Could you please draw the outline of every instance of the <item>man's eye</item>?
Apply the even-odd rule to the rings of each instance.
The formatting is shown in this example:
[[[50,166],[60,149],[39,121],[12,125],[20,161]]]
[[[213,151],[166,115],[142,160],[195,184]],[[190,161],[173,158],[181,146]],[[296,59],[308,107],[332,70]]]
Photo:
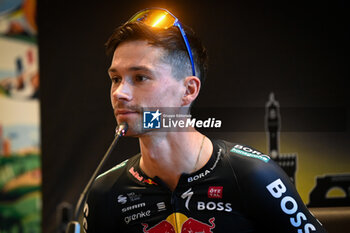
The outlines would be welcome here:
[[[120,83],[121,81],[121,77],[112,77],[111,79],[112,83]]]
[[[147,81],[145,80],[149,79],[147,76],[143,75],[136,75],[135,77],[135,81],[140,82]]]

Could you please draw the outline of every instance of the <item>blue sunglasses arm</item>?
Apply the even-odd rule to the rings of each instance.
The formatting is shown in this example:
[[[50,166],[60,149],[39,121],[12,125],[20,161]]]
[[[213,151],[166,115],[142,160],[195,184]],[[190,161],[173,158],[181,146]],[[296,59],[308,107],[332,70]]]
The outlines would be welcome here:
[[[189,42],[186,35],[184,30],[180,23],[177,19],[176,17],[176,23],[175,21],[174,26],[177,26],[179,29],[181,33],[183,38],[188,52],[192,67],[192,72],[193,76],[196,76],[194,63],[192,54]]]

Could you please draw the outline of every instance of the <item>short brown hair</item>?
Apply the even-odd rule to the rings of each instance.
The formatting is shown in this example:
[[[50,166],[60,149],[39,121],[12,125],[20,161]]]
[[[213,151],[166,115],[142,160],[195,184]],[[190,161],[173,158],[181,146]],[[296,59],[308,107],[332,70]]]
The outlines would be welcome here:
[[[120,43],[127,41],[142,40],[146,40],[150,45],[162,48],[167,52],[162,59],[167,63],[171,65],[173,74],[178,80],[192,75],[191,63],[188,54],[185,43],[178,28],[177,27],[173,27],[166,29],[152,28],[140,22],[129,22],[117,28],[116,28],[105,44],[107,53],[108,55],[112,55]],[[193,56],[195,67],[196,75],[201,81],[203,83],[206,77],[208,62],[208,57],[207,52],[199,38],[195,34],[192,29],[185,26],[183,26],[190,44]]]

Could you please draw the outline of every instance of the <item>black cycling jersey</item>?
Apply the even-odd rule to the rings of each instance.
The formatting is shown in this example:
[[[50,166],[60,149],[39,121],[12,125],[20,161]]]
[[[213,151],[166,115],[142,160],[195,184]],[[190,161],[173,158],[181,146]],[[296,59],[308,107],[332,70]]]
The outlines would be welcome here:
[[[193,174],[182,174],[175,190],[171,191],[158,177],[151,178],[144,174],[139,166],[140,154],[118,165],[97,178],[90,193],[84,209],[84,219],[82,224],[86,232],[91,233],[100,232],[132,232],[183,233],[208,232],[222,233],[233,232],[237,233],[250,232],[306,233],[311,232],[326,232],[304,205],[295,188],[281,168],[267,156],[249,147],[220,140],[213,140],[214,149],[211,157],[205,166]]]

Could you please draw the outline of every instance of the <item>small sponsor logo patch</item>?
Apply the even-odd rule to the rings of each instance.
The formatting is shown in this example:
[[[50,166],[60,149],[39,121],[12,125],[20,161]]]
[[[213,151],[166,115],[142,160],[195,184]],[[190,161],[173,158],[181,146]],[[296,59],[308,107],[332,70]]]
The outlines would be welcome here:
[[[194,193],[192,190],[192,188],[189,189],[181,195],[182,200],[183,199],[186,199],[185,206],[189,211],[189,202],[192,197]]]
[[[123,196],[124,195],[120,195],[116,198],[118,199],[118,203],[123,204],[125,204],[127,201],[127,197]]]
[[[232,205],[231,203],[217,202],[212,202],[214,201],[209,202],[205,202],[199,201],[201,202],[197,202],[197,210],[201,211],[204,210],[215,211],[219,211],[232,212]]]
[[[164,202],[161,202],[157,203],[158,210],[159,212],[162,211],[166,210],[166,206]]]
[[[144,203],[139,203],[137,204],[133,204],[135,205],[128,206],[124,208],[122,208],[122,212],[126,212],[132,210],[144,207],[147,205]]]
[[[217,198],[221,199],[223,194],[223,187],[221,186],[210,186],[208,190],[208,198]]]
[[[270,157],[266,155],[261,153],[261,152],[251,149],[251,148],[239,145],[235,145],[231,150],[231,152],[232,152],[249,157],[256,158],[261,160],[267,163],[270,159]]]
[[[148,184],[155,185],[159,185],[157,183],[152,180],[153,179],[147,178],[149,179],[144,179],[143,182]]]
[[[136,171],[135,171],[134,167],[132,167],[129,169],[129,173],[133,175],[133,177],[137,179],[139,181],[147,184],[154,185],[159,185],[151,179],[149,178],[145,178]]]
[[[132,221],[134,221],[140,219],[145,218],[150,216],[151,212],[152,211],[149,210],[145,211],[141,211],[137,213],[131,215],[124,218],[125,223],[128,224]]]
[[[130,201],[135,202],[133,201],[137,201],[141,199],[141,194],[137,194],[134,192],[130,192],[132,193],[127,193],[127,195]]]

